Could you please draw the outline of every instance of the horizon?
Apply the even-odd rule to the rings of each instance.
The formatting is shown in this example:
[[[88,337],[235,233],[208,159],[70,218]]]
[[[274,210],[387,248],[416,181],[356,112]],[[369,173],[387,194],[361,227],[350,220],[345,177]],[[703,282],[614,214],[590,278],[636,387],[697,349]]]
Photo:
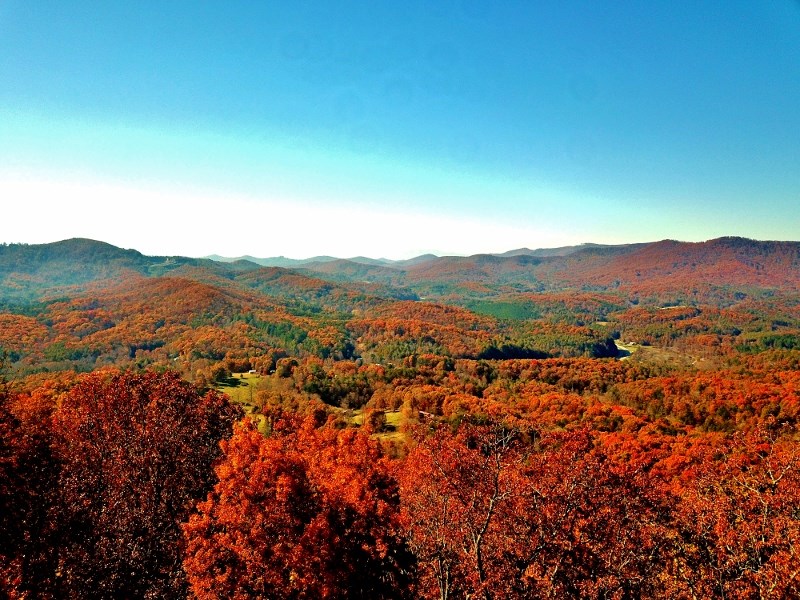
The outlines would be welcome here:
[[[489,252],[475,252],[467,254],[444,254],[426,253],[405,258],[391,258],[384,256],[371,256],[363,253],[345,256],[322,254],[299,257],[280,254],[265,256],[260,256],[249,253],[232,256],[228,256],[215,253],[199,256],[180,253],[170,254],[153,254],[142,251],[135,246],[127,247],[119,246],[105,240],[81,237],[75,237],[44,242],[8,242],[0,240],[0,246],[19,245],[47,245],[60,244],[73,241],[83,241],[110,245],[124,251],[136,251],[144,256],[155,257],[174,257],[196,259],[206,259],[218,262],[229,262],[252,259],[257,260],[285,260],[291,262],[311,263],[323,259],[334,261],[352,261],[359,258],[377,261],[385,261],[391,264],[431,256],[435,258],[468,258],[478,256],[491,256],[502,257],[516,253],[548,251],[563,249],[582,249],[586,247],[602,247],[647,246],[669,242],[680,244],[703,244],[725,240],[742,240],[762,244],[800,244],[800,240],[784,239],[759,239],[730,235],[725,235],[705,240],[692,241],[667,238],[618,244],[602,244],[594,242],[585,242],[564,246],[536,247],[537,248],[521,247]]]
[[[261,6],[175,3],[128,6],[10,0],[0,6],[0,75],[9,84],[0,89],[0,195],[5,199],[0,242],[36,244],[75,237],[96,239],[151,255],[218,256],[380,256],[399,261],[425,254],[460,256],[594,243],[614,245],[666,239],[699,242],[728,235],[763,240],[791,240],[800,229],[800,22],[800,4],[787,0],[755,6],[741,0],[710,8],[686,2],[660,7],[630,2],[612,6],[558,3],[485,5],[463,1],[397,6],[364,6],[356,3]]]

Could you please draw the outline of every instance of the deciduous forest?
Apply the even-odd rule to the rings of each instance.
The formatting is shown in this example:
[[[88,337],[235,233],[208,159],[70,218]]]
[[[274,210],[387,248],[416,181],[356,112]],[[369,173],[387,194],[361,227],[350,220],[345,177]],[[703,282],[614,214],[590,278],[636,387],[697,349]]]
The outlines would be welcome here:
[[[521,598],[800,598],[800,243],[723,238],[702,243],[663,242],[470,257],[427,257],[398,263],[345,260],[304,263],[291,268],[178,257],[151,257],[91,240],[0,247],[0,596],[11,598],[370,598],[492,599]]]

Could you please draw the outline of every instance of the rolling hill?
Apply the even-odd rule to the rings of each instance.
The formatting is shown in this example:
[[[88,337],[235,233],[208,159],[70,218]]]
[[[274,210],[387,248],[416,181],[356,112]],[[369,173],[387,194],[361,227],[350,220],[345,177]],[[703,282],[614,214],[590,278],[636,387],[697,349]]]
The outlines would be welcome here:
[[[182,266],[204,264],[211,269],[216,265],[212,261],[182,257],[158,257],[146,256],[135,250],[125,250],[106,243],[87,239],[76,238],[53,243],[37,245],[17,244],[0,245],[0,300],[7,301],[31,300],[40,297],[74,293],[93,283],[118,281],[135,275],[150,276],[160,276]]]
[[[453,357],[596,356],[614,353],[608,339],[612,333],[651,344],[672,344],[675,339],[698,339],[745,348],[795,347],[800,314],[800,243],[723,238],[697,244],[669,241],[619,246],[588,245],[536,255],[524,252],[464,257],[432,257],[387,265],[378,261],[338,259],[306,263],[300,268],[264,267],[247,260],[226,262],[180,257],[152,257],[97,241],[77,239],[50,244],[0,246],[0,345],[22,369],[91,369],[103,364],[184,361],[189,374],[228,357],[279,356],[363,356],[375,361],[399,361],[409,354],[424,352]],[[456,322],[442,321],[440,315],[459,315]],[[685,307],[665,312],[663,307]]]
[[[728,237],[695,244],[668,240],[650,243],[613,246],[589,244],[575,247],[533,251],[517,250],[501,255],[482,254],[465,257],[422,257],[405,261],[321,258],[296,261],[296,268],[265,267],[246,259],[219,261],[181,257],[153,257],[92,240],[76,239],[41,245],[0,245],[0,301],[11,302],[76,293],[91,285],[112,284],[133,275],[153,277],[171,274],[220,284],[242,286],[285,297],[288,290],[304,290],[312,297],[322,297],[329,284],[345,286],[350,292],[397,298],[397,288],[404,290],[400,297],[453,297],[580,290],[619,291],[636,297],[676,291],[689,296],[716,290],[748,292],[755,290],[799,291],[800,287],[800,242],[759,241]]]
[[[358,267],[346,260],[307,264],[305,269],[339,280],[385,280],[404,285],[424,296],[495,295],[499,293],[580,290],[620,290],[638,297],[666,292],[679,292],[688,296],[734,290],[746,293],[753,290],[797,291],[800,287],[800,243],[761,241],[727,237],[698,243],[691,243],[668,240],[644,244],[609,246],[588,244],[578,247],[556,249],[551,253],[544,251],[513,251],[503,255],[477,255],[466,257],[438,257],[403,265],[392,265],[391,269]]]

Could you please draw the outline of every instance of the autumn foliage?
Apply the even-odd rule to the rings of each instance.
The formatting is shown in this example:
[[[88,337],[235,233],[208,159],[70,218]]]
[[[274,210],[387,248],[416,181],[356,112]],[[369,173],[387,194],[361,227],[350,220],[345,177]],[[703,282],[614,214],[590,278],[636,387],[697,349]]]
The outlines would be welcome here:
[[[398,488],[376,443],[367,436],[353,430],[338,431],[329,427],[315,428],[311,419],[301,423],[280,423],[279,432],[266,439],[248,423],[239,426],[230,440],[222,443],[226,458],[216,468],[219,482],[186,525],[187,557],[184,563],[193,594],[200,599],[265,597],[276,598],[384,598],[404,596],[409,589],[411,558],[400,530]]]
[[[0,431],[0,598],[411,598],[490,600],[510,598],[771,598],[800,598],[800,245],[725,238],[699,244],[666,242],[617,248],[587,247],[564,256],[483,256],[425,260],[394,268],[336,262],[308,271],[141,255],[82,239],[46,247],[0,246],[0,375]],[[250,417],[215,388],[232,391]]]
[[[800,537],[800,454],[794,425],[767,418],[732,434],[684,425],[682,431],[617,408],[620,419],[584,398],[581,417],[565,429],[526,410],[499,418],[468,414],[449,421],[430,415],[407,431],[408,449],[391,459],[370,429],[357,430],[319,408],[304,418],[274,409],[266,435],[245,419],[218,393],[201,394],[174,374],[99,372],[22,394],[3,389],[0,406],[0,483],[3,592],[9,597],[296,598],[749,598],[788,598],[800,593],[797,541]],[[589,366],[558,361],[527,364],[511,362],[488,369],[416,367],[441,385],[457,386],[458,376],[490,390],[509,375],[555,397],[557,387],[579,407],[577,386],[590,396],[605,389],[649,381],[643,372],[611,362],[598,380]],[[372,369],[375,386],[388,372]]]
[[[36,423],[29,416],[4,418],[4,445],[22,440],[25,445],[11,455],[2,485],[3,501],[13,505],[7,514],[35,515],[15,522],[9,530],[16,537],[4,540],[3,554],[14,572],[6,581],[5,592],[15,597],[109,598],[114,597],[180,598],[185,596],[185,582],[181,566],[182,547],[180,527],[195,502],[213,485],[212,463],[220,452],[218,441],[227,436],[240,413],[221,395],[211,392],[203,396],[175,374],[98,373],[81,378],[75,386],[51,399],[50,414],[38,414],[49,421]],[[23,416],[37,397],[20,397],[13,408]],[[21,460],[35,461],[23,472]],[[46,489],[42,484],[43,473],[49,473]]]

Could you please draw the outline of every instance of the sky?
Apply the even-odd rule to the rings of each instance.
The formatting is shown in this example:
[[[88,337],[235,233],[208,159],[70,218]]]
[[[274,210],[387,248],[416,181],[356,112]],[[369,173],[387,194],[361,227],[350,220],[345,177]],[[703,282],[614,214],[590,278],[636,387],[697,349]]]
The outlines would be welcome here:
[[[671,239],[699,241],[726,235],[785,240],[800,240],[800,4],[797,0],[632,2],[513,1],[283,1],[0,1],[0,242],[43,243],[84,236],[154,255],[365,256],[401,259],[429,252],[462,255],[593,242],[613,244]]]

